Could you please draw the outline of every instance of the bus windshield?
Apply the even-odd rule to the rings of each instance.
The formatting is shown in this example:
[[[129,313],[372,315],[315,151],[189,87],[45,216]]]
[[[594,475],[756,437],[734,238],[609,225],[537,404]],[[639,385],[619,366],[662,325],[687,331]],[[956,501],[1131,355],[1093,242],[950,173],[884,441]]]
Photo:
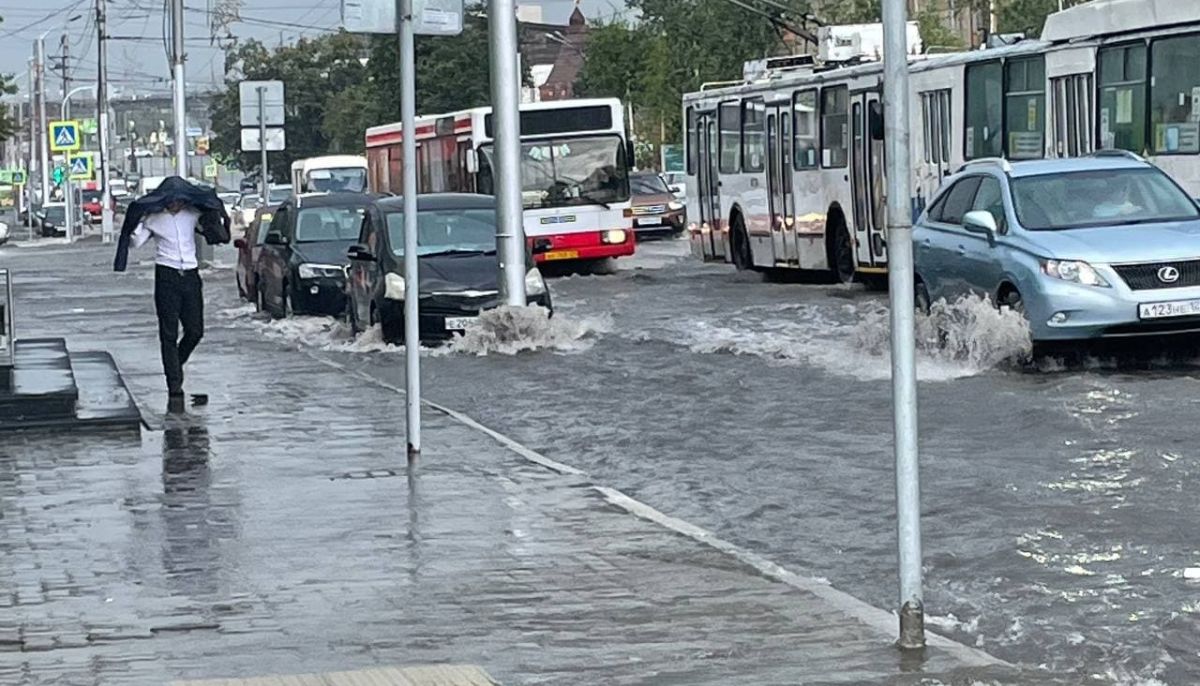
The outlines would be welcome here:
[[[364,193],[367,189],[367,169],[359,167],[350,167],[348,168],[337,168],[315,169],[308,172],[306,185],[309,192],[341,192]]]
[[[617,136],[575,138],[561,137],[522,142],[521,151],[522,190],[523,206],[527,209],[588,205],[605,205],[626,201],[630,197],[628,173],[622,140]],[[493,144],[482,145],[482,151],[478,185],[481,193],[493,194],[492,171]]]

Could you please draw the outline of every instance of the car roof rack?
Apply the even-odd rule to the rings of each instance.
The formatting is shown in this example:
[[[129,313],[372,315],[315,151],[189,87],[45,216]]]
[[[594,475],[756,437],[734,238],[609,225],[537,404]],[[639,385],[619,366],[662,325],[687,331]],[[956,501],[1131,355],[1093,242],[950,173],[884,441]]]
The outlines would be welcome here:
[[[1127,150],[1112,148],[1105,148],[1092,151],[1088,156],[1096,158],[1109,157],[1118,157],[1144,162],[1146,161],[1143,157],[1133,152]]]
[[[1006,174],[1012,171],[1011,163],[1006,159],[999,157],[985,157],[971,160],[963,164],[959,169],[960,172],[974,166],[999,166]]]

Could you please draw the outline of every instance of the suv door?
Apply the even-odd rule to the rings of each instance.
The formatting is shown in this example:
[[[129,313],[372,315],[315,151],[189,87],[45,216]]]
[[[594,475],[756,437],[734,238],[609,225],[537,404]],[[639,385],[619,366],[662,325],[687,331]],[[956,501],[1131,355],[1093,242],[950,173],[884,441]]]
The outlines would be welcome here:
[[[944,298],[950,302],[969,291],[962,264],[965,251],[963,240],[967,233],[962,224],[962,218],[971,208],[982,178],[981,176],[968,176],[957,180],[941,195],[936,199],[925,218],[914,235],[917,270],[924,282],[932,302]]]
[[[970,211],[987,211],[995,218],[998,233],[992,237],[964,230],[959,238],[958,261],[957,270],[969,290],[983,296],[995,297],[1002,273],[1001,260],[1002,240],[1007,231],[1007,224],[1004,195],[1004,187],[999,179],[990,175],[982,178],[971,205]]]
[[[368,208],[364,213],[363,223],[357,243],[365,247],[374,260],[355,259],[350,261],[349,276],[347,283],[347,291],[350,313],[358,327],[365,328],[370,323],[370,309],[374,294],[373,288],[381,269],[379,258],[380,242],[377,228],[380,217],[374,208]]]
[[[288,236],[286,229],[290,208],[286,204],[277,210],[271,219],[258,264],[258,286],[261,302],[279,310],[283,309],[283,283],[286,278],[290,248],[286,243]],[[260,226],[260,232],[264,229]]]

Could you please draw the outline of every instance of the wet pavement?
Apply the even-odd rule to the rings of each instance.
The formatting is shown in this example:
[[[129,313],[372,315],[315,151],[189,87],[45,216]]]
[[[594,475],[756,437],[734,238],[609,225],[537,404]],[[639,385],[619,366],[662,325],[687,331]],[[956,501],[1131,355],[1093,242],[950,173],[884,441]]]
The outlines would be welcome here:
[[[607,343],[651,345],[614,334],[624,314],[588,318],[583,300],[606,289],[641,286],[635,275],[561,281],[566,308],[544,334],[549,348],[512,357],[439,350],[425,357],[430,395],[591,474],[548,469],[460,419],[432,409],[425,413],[425,453],[414,471],[404,466],[403,403],[393,378],[401,358],[376,341],[348,341],[340,328],[321,321],[264,322],[235,302],[231,268],[207,273],[208,333],[188,371],[188,391],[209,393],[211,404],[181,416],[161,415],[165,394],[156,350],[149,264],[118,276],[106,271],[111,252],[103,246],[0,248],[0,260],[17,272],[19,335],[66,335],[72,349],[103,348],[113,353],[152,425],[138,440],[125,435],[20,435],[0,443],[0,684],[159,684],[175,679],[354,669],[385,664],[475,663],[505,683],[719,684],[738,683],[1047,683],[1045,671],[985,665],[988,656],[941,640],[920,659],[904,658],[889,645],[890,617],[803,575],[837,566],[852,538],[838,539],[810,510],[834,505],[797,497],[786,512],[796,544],[825,551],[786,573],[752,553],[782,561],[770,543],[732,525],[758,496],[745,492],[710,511],[710,489],[745,484],[735,476],[768,447],[765,439],[724,455],[724,473],[679,475],[681,453],[707,470],[725,445],[700,439],[725,423],[702,396],[683,402],[659,389],[637,403],[620,404],[668,375],[684,384],[696,370],[672,369],[670,355],[621,363],[604,350]],[[617,486],[678,517],[690,506],[742,548],[696,541],[707,536],[596,485]],[[861,496],[866,484],[836,511],[873,508]],[[886,516],[873,536],[888,539]]]

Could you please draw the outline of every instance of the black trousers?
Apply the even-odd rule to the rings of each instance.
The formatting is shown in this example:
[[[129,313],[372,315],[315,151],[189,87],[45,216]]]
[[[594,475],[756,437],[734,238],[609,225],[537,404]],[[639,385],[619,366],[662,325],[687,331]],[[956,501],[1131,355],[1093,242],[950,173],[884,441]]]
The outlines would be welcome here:
[[[169,393],[174,394],[182,393],[183,379],[183,367],[203,336],[203,304],[202,283],[197,269],[180,270],[158,265],[155,272],[155,303],[158,322],[162,361]],[[179,338],[179,328],[182,323],[183,337]]]

